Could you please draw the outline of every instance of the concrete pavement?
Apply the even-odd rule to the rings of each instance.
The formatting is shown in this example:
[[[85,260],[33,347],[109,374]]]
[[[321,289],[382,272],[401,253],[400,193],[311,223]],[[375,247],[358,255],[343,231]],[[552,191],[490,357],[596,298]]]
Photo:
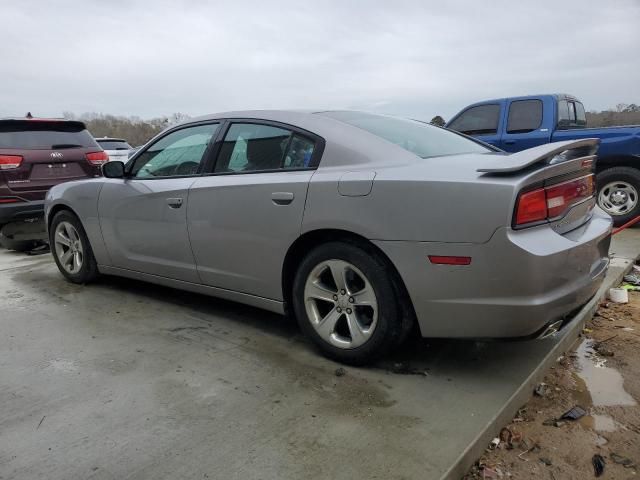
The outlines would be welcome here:
[[[371,369],[346,368],[346,376],[335,376],[337,364],[321,357],[299,333],[296,326],[280,316],[220,300],[124,279],[105,278],[95,285],[79,286],[63,281],[49,255],[30,257],[0,250],[0,479],[140,479],[144,478],[297,479],[305,478],[366,479],[458,478],[495,433],[531,392],[530,388],[557,350],[568,347],[579,330],[578,324],[557,338],[531,342],[487,343],[453,341],[419,341],[397,356]],[[640,251],[639,228],[617,235],[611,250],[621,259],[615,259],[608,278],[613,282]],[[393,373],[396,361],[410,361],[413,374]]]

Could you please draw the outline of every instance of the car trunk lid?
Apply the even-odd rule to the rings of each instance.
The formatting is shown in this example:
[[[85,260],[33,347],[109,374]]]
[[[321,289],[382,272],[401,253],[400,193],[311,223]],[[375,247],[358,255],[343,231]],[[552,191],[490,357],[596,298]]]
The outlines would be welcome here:
[[[599,139],[584,139],[584,140],[560,142],[541,146],[510,155],[494,157],[486,165],[477,169],[483,176],[496,177],[522,176],[517,194],[512,224],[514,230],[548,223],[555,231],[561,234],[568,232],[584,224],[590,219],[595,203],[595,179],[593,172]]]

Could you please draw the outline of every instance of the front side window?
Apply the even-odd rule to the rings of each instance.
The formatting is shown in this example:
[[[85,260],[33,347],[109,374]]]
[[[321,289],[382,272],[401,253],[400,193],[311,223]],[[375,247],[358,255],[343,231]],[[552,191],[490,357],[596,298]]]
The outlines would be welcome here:
[[[467,153],[486,153],[492,151],[476,142],[456,133],[426,123],[399,118],[353,111],[327,111],[319,114],[327,116],[367,131],[392,143],[422,158]]]
[[[542,122],[543,106],[541,100],[521,100],[510,103],[507,126],[507,133],[525,133],[530,132],[539,128]]]
[[[131,171],[132,176],[138,178],[151,178],[175,176],[187,176],[196,174],[198,171],[208,145],[218,128],[220,124],[209,124],[184,128],[170,133],[153,144],[135,159],[135,163]]]
[[[500,105],[496,104],[489,104],[487,105],[480,105],[472,107],[466,110],[449,125],[448,128],[470,135],[483,135],[496,134],[499,121],[500,109]]]
[[[313,141],[285,129],[268,125],[245,123],[234,123],[230,127],[225,136],[215,167],[215,173],[225,173],[263,171],[270,171],[283,169],[309,168],[315,144]]]

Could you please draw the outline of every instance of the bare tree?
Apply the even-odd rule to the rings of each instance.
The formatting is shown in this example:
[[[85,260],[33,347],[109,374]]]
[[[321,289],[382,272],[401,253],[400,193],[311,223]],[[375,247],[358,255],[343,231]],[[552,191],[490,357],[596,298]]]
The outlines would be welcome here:
[[[430,123],[434,125],[442,127],[443,126],[447,123],[445,121],[440,115],[436,115],[431,119]]]

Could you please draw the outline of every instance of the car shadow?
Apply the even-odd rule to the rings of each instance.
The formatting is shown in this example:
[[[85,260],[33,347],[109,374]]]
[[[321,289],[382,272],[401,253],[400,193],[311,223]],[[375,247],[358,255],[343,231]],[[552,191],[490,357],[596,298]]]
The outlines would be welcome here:
[[[290,315],[286,316],[227,300],[157,285],[142,281],[118,277],[104,276],[99,281],[100,287],[142,296],[150,301],[165,303],[186,308],[205,316],[209,319],[219,317],[280,338],[286,341],[295,341],[316,354],[321,355],[310,341],[303,336],[294,318]],[[479,362],[495,357],[496,362],[504,362],[527,342],[485,342],[469,340],[435,339],[427,339],[420,337],[419,332],[415,331],[403,346],[366,369],[383,370],[394,374],[423,376],[432,375],[435,370],[444,375],[450,372],[453,376],[461,368],[472,367]],[[442,368],[449,363],[452,368]]]

